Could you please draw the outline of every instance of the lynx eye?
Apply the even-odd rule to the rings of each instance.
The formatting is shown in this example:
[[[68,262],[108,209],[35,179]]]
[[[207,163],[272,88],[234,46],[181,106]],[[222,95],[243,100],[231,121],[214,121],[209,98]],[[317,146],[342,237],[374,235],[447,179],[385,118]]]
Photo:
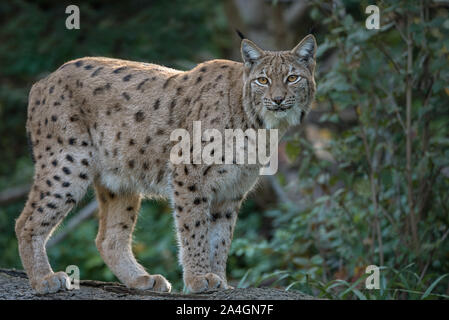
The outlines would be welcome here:
[[[265,77],[258,77],[260,78],[256,78],[258,79],[256,80],[259,84],[264,85],[268,84],[269,80]]]
[[[287,82],[288,82],[292,83],[298,80],[299,78],[299,76],[295,75],[290,75],[289,77],[288,75]]]

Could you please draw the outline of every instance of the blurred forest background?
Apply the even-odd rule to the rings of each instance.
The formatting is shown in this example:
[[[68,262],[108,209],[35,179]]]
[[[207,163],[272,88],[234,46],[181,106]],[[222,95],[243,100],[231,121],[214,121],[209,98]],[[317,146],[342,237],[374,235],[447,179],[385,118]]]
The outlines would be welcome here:
[[[240,214],[228,264],[228,277],[235,286],[272,286],[300,290],[317,296],[338,299],[426,299],[449,298],[449,93],[449,0],[361,1],[239,0],[105,1],[7,0],[0,3],[0,267],[21,268],[13,224],[23,208],[33,171],[25,133],[27,97],[32,84],[68,60],[85,56],[106,56],[161,64],[185,70],[207,59],[224,58],[240,61],[240,40],[233,30],[237,28],[264,49],[290,49],[308,33],[313,33],[318,41],[317,98],[313,110],[304,124],[289,131],[280,148],[280,169],[276,176],[265,179],[246,202]],[[60,271],[73,264],[79,266],[82,279],[116,280],[101,259],[94,242],[98,226],[93,191],[63,223],[47,246],[53,269]],[[181,268],[177,262],[177,250],[170,209],[167,203],[147,200],[143,204],[134,239],[133,249],[139,261],[153,273],[162,273],[171,281],[177,291],[183,290]],[[381,266],[381,290],[365,290],[365,268],[369,265]],[[70,4],[80,5],[81,30],[65,29],[65,7]],[[374,3],[380,7],[380,30],[367,30],[365,7]]]

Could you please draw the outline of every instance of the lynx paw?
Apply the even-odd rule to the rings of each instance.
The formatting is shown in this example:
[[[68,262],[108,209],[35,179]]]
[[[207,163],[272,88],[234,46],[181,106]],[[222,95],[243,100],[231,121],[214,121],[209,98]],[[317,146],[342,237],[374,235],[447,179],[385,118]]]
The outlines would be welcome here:
[[[170,292],[171,290],[171,284],[161,275],[144,275],[139,277],[129,286],[132,288],[144,290],[150,290],[158,292]]]
[[[211,290],[218,290],[216,289],[224,290],[229,288],[225,282],[220,277],[213,273],[208,273],[204,275],[200,275],[186,276],[185,283],[188,290],[193,293],[198,293]]]
[[[71,290],[71,282],[69,276],[64,272],[58,272],[56,273],[51,273],[35,283],[34,288],[38,294],[42,294],[55,293],[61,290]]]

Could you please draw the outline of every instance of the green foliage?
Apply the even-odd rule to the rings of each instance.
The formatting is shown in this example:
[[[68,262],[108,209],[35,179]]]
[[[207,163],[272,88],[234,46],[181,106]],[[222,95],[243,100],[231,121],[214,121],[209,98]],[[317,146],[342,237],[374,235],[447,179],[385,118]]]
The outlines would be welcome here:
[[[326,71],[317,75],[320,121],[324,128],[337,125],[336,133],[325,129],[325,151],[333,157],[331,161],[318,156],[310,142],[299,133],[291,137],[286,148],[289,159],[301,159],[295,191],[302,195],[301,206],[287,204],[266,212],[273,220],[274,231],[271,240],[240,238],[233,243],[233,254],[245,261],[241,264],[254,266],[246,275],[243,285],[258,283],[270,272],[276,271],[275,283],[329,298],[381,299],[398,298],[420,299],[448,298],[448,221],[449,178],[441,172],[449,165],[449,151],[447,143],[449,118],[448,57],[449,32],[447,22],[447,9],[430,10],[416,1],[388,1],[383,3],[380,30],[367,30],[364,26],[363,4],[347,6],[345,16],[338,17],[336,13],[343,8],[336,8],[334,14],[320,11],[320,3],[316,3],[313,20],[322,21],[327,30],[319,40],[318,62],[330,54],[336,54],[335,63]],[[372,264],[383,265],[381,290],[366,290],[364,286],[365,267]],[[401,36],[401,32],[407,36],[407,15],[410,22],[412,64],[407,66],[407,43]],[[410,132],[411,156],[407,158],[407,132]],[[412,93],[412,101],[407,105],[407,89]],[[243,270],[234,270],[232,274],[240,276]],[[411,111],[407,121],[407,106]],[[407,74],[411,79],[408,89]],[[272,285],[273,280],[264,282]]]

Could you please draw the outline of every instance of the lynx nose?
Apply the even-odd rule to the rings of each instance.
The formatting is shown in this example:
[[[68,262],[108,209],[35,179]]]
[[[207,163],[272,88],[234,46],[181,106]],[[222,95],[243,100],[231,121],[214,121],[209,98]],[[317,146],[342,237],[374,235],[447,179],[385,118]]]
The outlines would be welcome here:
[[[283,102],[284,98],[280,96],[278,96],[272,99],[277,105],[279,105]]]

